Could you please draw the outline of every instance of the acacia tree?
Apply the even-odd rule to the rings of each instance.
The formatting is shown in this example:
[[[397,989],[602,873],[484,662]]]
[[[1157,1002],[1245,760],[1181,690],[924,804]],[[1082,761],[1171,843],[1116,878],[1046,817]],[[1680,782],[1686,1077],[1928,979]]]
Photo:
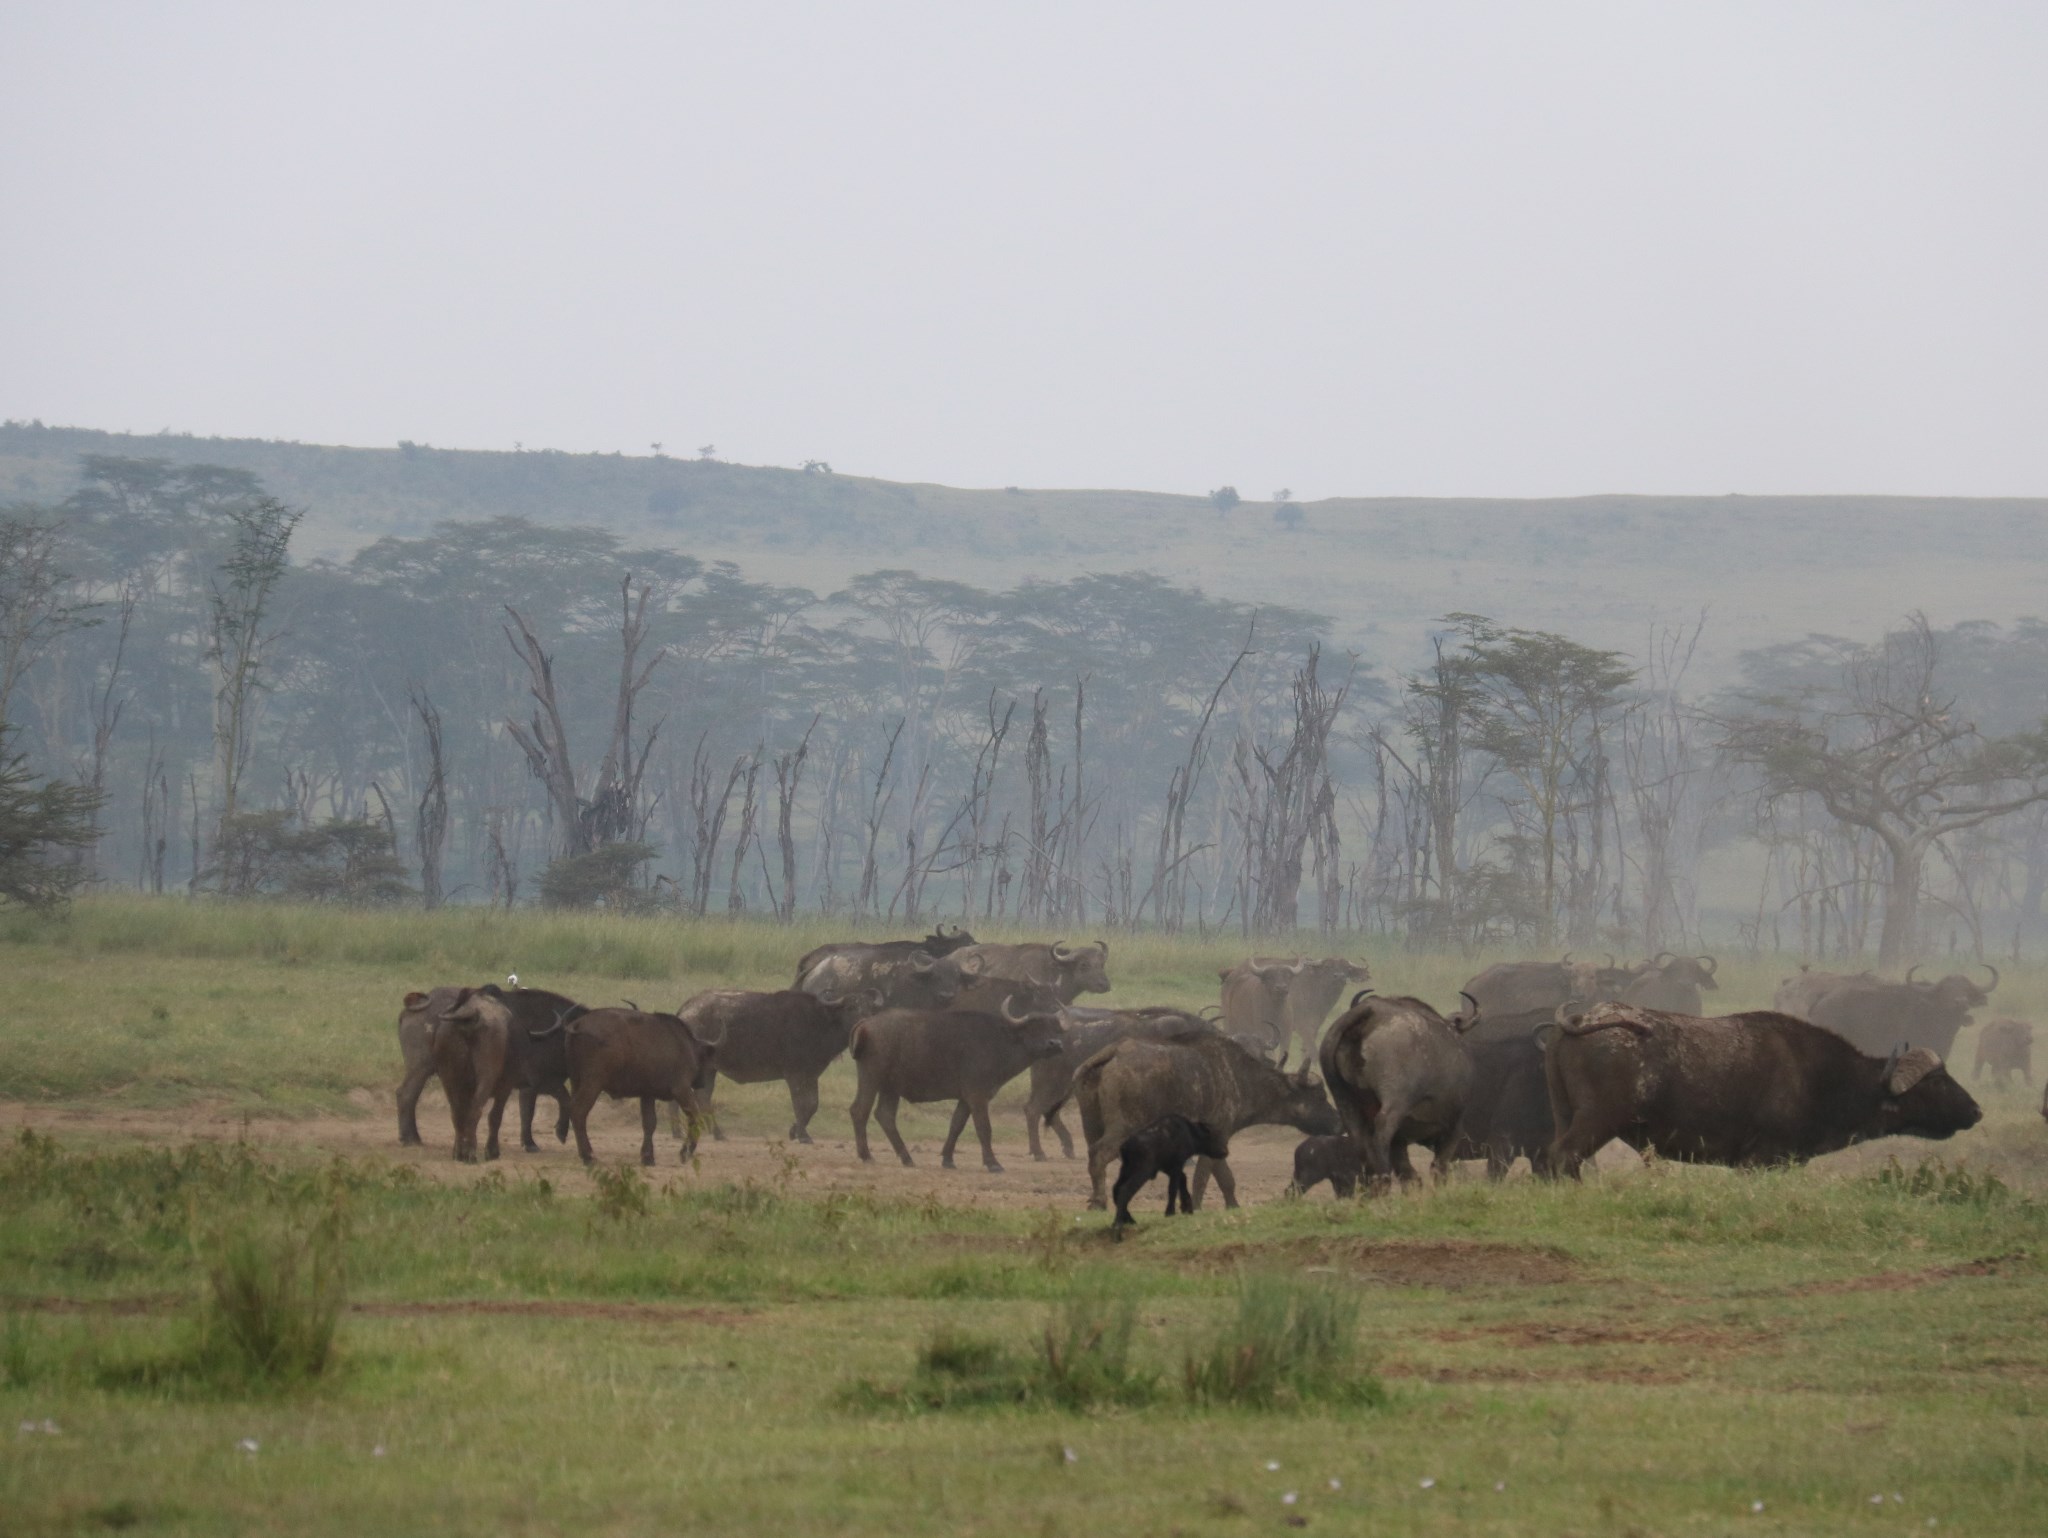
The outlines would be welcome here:
[[[2048,722],[2031,732],[1989,738],[1960,713],[1940,677],[1939,645],[1924,616],[1917,614],[1877,645],[1849,653],[1835,698],[1765,696],[1752,699],[1753,710],[1721,718],[1721,747],[1730,759],[1755,771],[1764,803],[1811,796],[1835,822],[1868,833],[1882,848],[1884,908],[1879,939],[1879,966],[1894,966],[1910,957],[1918,942],[1918,918],[1927,854],[1944,840],[2048,800]]]

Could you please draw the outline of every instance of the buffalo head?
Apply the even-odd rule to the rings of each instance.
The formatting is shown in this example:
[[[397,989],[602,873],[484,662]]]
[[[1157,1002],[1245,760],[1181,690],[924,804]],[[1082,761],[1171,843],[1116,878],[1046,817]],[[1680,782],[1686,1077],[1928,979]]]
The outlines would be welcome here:
[[[1983,1118],[1978,1103],[1947,1071],[1940,1057],[1928,1049],[1908,1049],[1903,1046],[1894,1049],[1881,1074],[1882,1097],[1875,1135],[1909,1135],[1941,1139],[1972,1128]]]
[[[1111,987],[1106,968],[1108,945],[1107,940],[1099,940],[1091,944],[1072,946],[1065,941],[1055,942],[1050,948],[1051,960],[1072,979],[1076,992],[1109,992]]]

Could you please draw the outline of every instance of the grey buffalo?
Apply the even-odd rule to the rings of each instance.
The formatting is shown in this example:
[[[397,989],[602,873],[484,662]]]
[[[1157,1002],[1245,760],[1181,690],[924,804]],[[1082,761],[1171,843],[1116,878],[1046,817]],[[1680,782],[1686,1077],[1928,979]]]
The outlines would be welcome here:
[[[955,952],[952,959],[974,969],[971,975],[1039,984],[1054,989],[1062,1003],[1071,1003],[1083,992],[1108,992],[1111,986],[1107,970],[1108,941],[1101,941],[1075,946],[1063,941],[1046,944],[976,944]]]
[[[1361,997],[1332,1025],[1321,1046],[1321,1067],[1347,1134],[1358,1144],[1376,1186],[1384,1187],[1397,1175],[1405,1182],[1416,1180],[1407,1149],[1419,1143],[1432,1150],[1439,1179],[1449,1171],[1472,1076],[1471,1060],[1461,1036],[1474,1023],[1471,1015],[1446,1017],[1415,997]]]
[[[1916,1042],[1946,1059],[1961,1029],[1970,1022],[1971,1011],[1985,1006],[2000,979],[1996,967],[1985,964],[1991,980],[1981,985],[1966,974],[1950,974],[1937,980],[1917,981],[1911,968],[1902,982],[1891,983],[1868,977],[1849,978],[1820,993],[1803,1013],[1804,1018],[1835,1031],[1867,1053],[1882,1055],[1901,1042]]]
[[[699,1082],[698,1102],[716,1140],[723,1140],[714,1105],[715,1078],[723,1077],[740,1084],[782,1080],[788,1089],[794,1119],[787,1135],[794,1142],[811,1143],[808,1126],[819,1105],[819,1080],[828,1067],[848,1046],[851,1030],[858,1020],[880,1009],[880,994],[875,989],[857,997],[816,996],[798,989],[768,992],[722,989],[696,994],[676,1011],[698,1040],[715,1045],[714,1074]]]

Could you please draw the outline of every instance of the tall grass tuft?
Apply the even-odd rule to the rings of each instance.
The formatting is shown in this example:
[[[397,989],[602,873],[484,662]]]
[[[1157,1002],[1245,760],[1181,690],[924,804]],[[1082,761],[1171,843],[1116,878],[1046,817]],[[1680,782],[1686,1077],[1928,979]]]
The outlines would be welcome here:
[[[1071,1409],[1100,1404],[1138,1405],[1150,1402],[1157,1395],[1158,1374],[1138,1370],[1132,1364],[1132,1349],[1137,1333],[1137,1299],[1128,1293],[1118,1296],[1104,1290],[1077,1285],[1054,1311],[1045,1328],[1042,1385],[1044,1397]]]
[[[1385,1402],[1385,1390],[1366,1363],[1357,1337],[1361,1308],[1357,1295],[1329,1283],[1253,1272],[1240,1280],[1236,1316],[1224,1324],[1207,1348],[1186,1358],[1183,1380],[1189,1400],[1197,1405],[1276,1409],[1312,1404],[1378,1405]]]
[[[337,1193],[322,1206],[235,1217],[203,1233],[195,1243],[204,1278],[197,1364],[210,1376],[268,1386],[295,1386],[318,1377],[330,1366],[338,1320],[345,1303],[344,1247],[345,1210]]]

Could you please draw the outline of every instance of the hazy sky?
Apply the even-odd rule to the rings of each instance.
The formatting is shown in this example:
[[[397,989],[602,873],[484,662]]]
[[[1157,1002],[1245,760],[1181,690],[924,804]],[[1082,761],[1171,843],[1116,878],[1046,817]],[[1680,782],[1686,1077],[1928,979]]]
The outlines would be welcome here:
[[[1238,4],[396,5],[0,4],[0,418],[337,442],[689,452],[960,484],[1100,485],[1321,495],[1784,491],[2048,494],[2048,5],[2032,4]]]

